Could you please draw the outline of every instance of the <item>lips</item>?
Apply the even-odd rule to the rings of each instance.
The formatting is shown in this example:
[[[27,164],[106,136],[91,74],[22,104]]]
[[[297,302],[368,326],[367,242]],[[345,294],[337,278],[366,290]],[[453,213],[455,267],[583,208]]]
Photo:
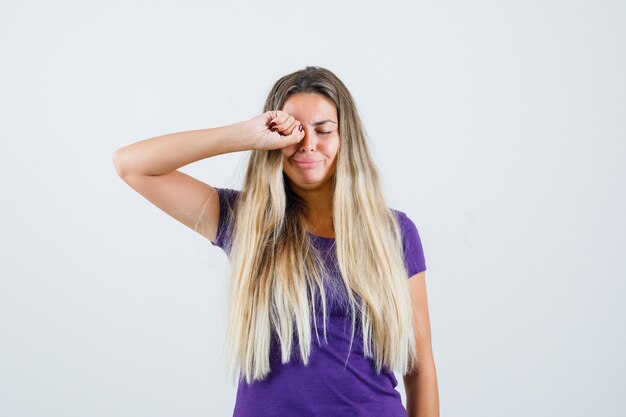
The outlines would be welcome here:
[[[310,169],[315,167],[322,161],[320,160],[294,160],[294,163],[299,167],[303,169]]]

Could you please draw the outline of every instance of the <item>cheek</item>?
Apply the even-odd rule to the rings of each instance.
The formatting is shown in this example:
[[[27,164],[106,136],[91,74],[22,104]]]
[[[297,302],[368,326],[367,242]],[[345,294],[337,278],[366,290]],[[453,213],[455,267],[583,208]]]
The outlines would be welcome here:
[[[288,163],[287,159],[293,154],[293,151],[290,146],[286,148],[281,148],[281,151],[283,159],[283,163],[286,164]]]
[[[329,154],[333,155],[333,156],[335,159],[339,152],[339,143],[338,141],[329,146]]]
[[[297,148],[297,144],[293,144],[288,146],[280,149],[284,158],[287,158],[291,156],[296,152]]]

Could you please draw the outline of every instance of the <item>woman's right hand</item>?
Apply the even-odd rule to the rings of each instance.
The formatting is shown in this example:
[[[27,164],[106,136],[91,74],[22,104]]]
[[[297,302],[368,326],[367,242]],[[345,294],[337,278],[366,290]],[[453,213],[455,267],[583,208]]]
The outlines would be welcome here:
[[[305,134],[304,129],[301,123],[288,113],[280,110],[270,110],[246,122],[250,131],[253,136],[253,149],[258,150],[267,150],[280,149],[297,143],[301,141]]]

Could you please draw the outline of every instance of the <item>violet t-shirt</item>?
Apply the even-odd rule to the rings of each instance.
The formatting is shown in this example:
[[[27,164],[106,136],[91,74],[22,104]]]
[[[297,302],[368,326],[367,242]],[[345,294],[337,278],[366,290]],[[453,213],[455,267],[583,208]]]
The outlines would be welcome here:
[[[327,344],[323,336],[323,318],[319,301],[316,318],[319,337],[319,343],[312,324],[312,342],[309,364],[305,366],[300,359],[297,336],[293,339],[291,360],[286,364],[281,364],[279,347],[275,338],[270,349],[270,362],[271,370],[264,380],[254,381],[249,385],[244,380],[239,383],[233,417],[279,417],[292,416],[305,417],[312,416],[335,417],[365,416],[380,417],[406,417],[406,410],[401,401],[401,395],[395,388],[398,383],[394,373],[383,370],[377,375],[372,358],[365,358],[363,350],[363,338],[357,323],[350,353],[351,315],[347,302],[347,293],[334,290],[342,286],[328,286],[324,284],[327,300]],[[392,209],[400,221],[403,238],[404,260],[408,278],[426,269],[424,254],[420,237],[416,226],[404,212]],[[219,196],[220,213],[216,240],[212,244],[223,249],[230,258],[231,234],[225,219],[226,213],[232,209],[240,191],[228,188],[216,188]],[[322,251],[329,273],[325,279],[341,283],[341,276],[336,263],[335,239],[309,234],[313,245]]]

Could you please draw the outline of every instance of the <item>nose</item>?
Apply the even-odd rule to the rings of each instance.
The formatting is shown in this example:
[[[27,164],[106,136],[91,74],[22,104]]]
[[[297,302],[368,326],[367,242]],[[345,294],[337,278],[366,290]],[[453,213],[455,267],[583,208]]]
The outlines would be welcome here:
[[[304,132],[304,136],[301,140],[298,145],[298,152],[305,152],[309,151],[314,152],[316,148],[316,142],[315,135],[311,134],[308,127],[303,124]]]

